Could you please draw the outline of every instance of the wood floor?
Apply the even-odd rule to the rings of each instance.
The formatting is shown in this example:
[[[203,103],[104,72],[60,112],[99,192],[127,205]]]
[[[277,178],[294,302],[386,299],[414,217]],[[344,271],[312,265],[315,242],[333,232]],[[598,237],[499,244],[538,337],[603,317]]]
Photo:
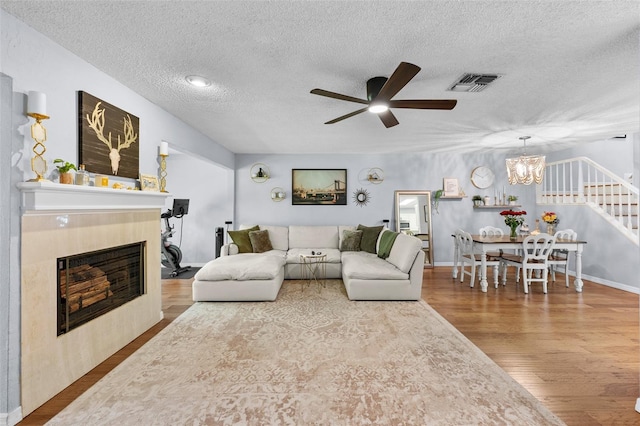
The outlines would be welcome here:
[[[452,280],[450,266],[424,270],[423,297],[427,302],[530,392],[569,425],[640,425],[640,414],[634,411],[636,398],[640,397],[639,362],[639,296],[586,281],[582,294],[564,286],[564,277],[559,274],[557,283],[550,286],[548,295],[544,295],[539,287],[534,287],[529,295],[523,294],[521,286],[517,291],[510,278],[506,288],[490,289],[485,295],[478,288],[468,288],[468,277],[464,284]],[[52,399],[23,420],[20,425],[42,425],[192,305],[190,280],[163,280],[163,308],[165,319]]]

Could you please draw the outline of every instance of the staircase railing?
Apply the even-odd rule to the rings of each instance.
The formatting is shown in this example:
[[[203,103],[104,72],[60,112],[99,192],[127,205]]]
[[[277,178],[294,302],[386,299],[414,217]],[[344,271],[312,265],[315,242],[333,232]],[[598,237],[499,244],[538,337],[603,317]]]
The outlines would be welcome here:
[[[542,185],[536,185],[536,200],[538,204],[550,204],[561,205],[580,204],[589,206],[608,221],[636,244],[640,245],[639,235],[640,219],[638,208],[639,192],[638,188],[585,156],[571,159],[547,163]]]

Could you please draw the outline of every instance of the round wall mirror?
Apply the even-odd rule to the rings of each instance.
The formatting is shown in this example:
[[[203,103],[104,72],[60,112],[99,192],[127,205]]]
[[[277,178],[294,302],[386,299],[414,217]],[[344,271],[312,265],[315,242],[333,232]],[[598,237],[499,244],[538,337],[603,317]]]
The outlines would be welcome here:
[[[365,189],[361,188],[361,189],[356,190],[353,195],[353,199],[355,204],[361,206],[361,207],[365,205],[369,202],[371,197],[370,196],[369,192]]]

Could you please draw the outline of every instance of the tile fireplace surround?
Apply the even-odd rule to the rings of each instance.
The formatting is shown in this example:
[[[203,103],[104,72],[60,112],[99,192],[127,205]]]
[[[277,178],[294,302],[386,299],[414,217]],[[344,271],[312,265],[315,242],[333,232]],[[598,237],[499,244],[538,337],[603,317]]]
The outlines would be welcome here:
[[[48,182],[25,182],[17,185],[22,192],[21,284],[21,406],[24,417],[162,319],[160,276],[160,214],[170,194],[65,185]],[[56,331],[57,297],[56,258],[138,242],[146,240],[145,294],[59,337]]]

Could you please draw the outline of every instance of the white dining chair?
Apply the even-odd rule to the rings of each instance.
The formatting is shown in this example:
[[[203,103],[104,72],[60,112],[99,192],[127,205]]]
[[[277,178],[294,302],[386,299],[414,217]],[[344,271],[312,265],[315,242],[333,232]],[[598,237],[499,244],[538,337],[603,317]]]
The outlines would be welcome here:
[[[547,282],[549,269],[548,259],[554,245],[556,237],[545,233],[540,234],[528,236],[524,239],[522,244],[521,255],[515,254],[503,254],[501,257],[501,266],[503,269],[503,285],[506,285],[506,272],[507,266],[514,266],[518,268],[518,272],[516,276],[516,283],[518,283],[520,278],[519,270],[522,270],[524,293],[528,293],[528,289],[533,282],[542,282],[543,293],[547,294]]]
[[[504,231],[500,228],[490,226],[486,226],[479,229],[479,235],[483,237],[500,237],[504,236]],[[502,250],[496,252],[487,252],[487,258],[493,258],[491,259],[499,258],[502,254]],[[478,276],[480,279],[480,269],[478,272]]]
[[[457,279],[458,269],[460,262],[461,251],[460,248],[460,234],[464,232],[462,229],[459,228],[454,231],[453,237],[454,235],[454,255],[453,266],[452,277],[454,280]]]
[[[470,287],[474,287],[476,272],[476,268],[481,265],[481,254],[474,251],[473,244],[473,240],[471,236],[468,232],[463,231],[455,235],[457,236],[460,252],[459,257],[459,261],[461,265],[460,278],[460,282],[464,282],[465,275],[470,275]],[[499,275],[500,257],[491,257],[487,255],[486,264],[487,267],[492,266],[494,270],[494,284],[497,289],[499,280]],[[469,265],[470,269],[469,271],[465,271],[465,265]]]
[[[481,236],[486,237],[502,237],[504,234],[503,230],[500,228],[495,227],[491,226],[486,226],[481,228],[480,227],[479,233]]]
[[[569,287],[568,262],[569,258],[567,250],[556,248],[551,252],[548,262],[551,273],[553,283],[556,281],[555,272],[560,267],[564,267],[564,274],[566,287]],[[558,230],[555,234],[556,240],[561,239],[575,241],[577,240],[577,233],[571,229],[565,229],[563,230]]]

